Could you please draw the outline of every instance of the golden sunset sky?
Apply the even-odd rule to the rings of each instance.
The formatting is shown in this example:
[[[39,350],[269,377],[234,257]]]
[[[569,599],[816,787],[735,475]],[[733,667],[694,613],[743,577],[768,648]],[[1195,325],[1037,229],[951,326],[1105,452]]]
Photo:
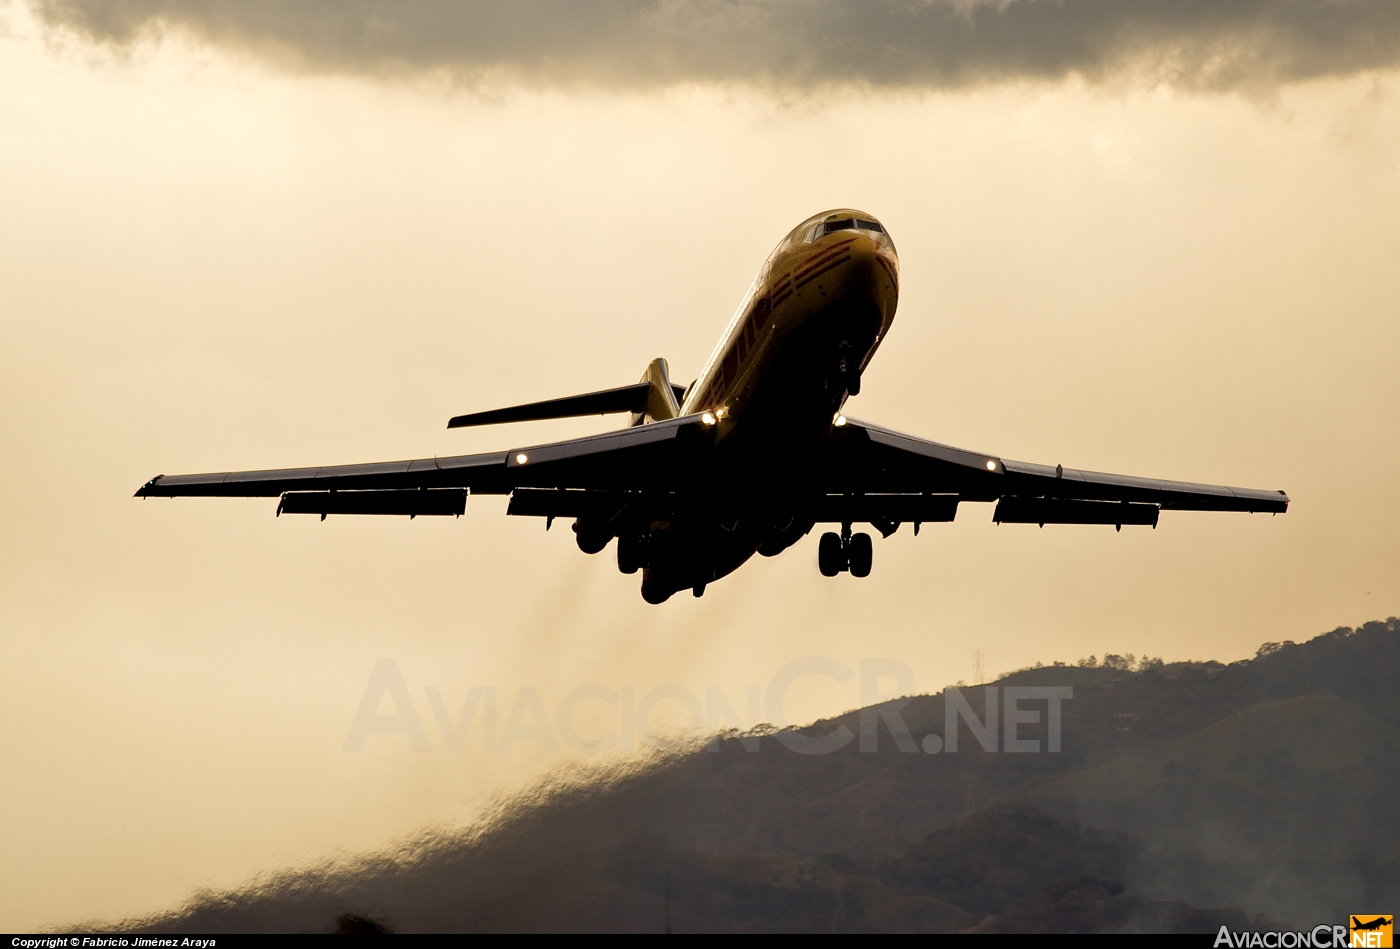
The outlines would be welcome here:
[[[505,717],[520,686],[536,687],[547,710],[577,686],[721,688],[735,706],[792,659],[892,657],[913,668],[921,692],[971,678],[977,649],[988,674],[1108,652],[1233,662],[1260,646],[1400,612],[1400,7],[1392,2],[1096,0],[839,4],[831,0],[629,3],[102,3],[0,4],[0,662],[0,761],[0,929],[24,930],[172,908],[200,887],[237,886],[260,874],[391,845],[426,828],[456,827],[555,769],[596,767],[596,759],[523,741],[508,753],[446,752],[424,690],[436,685],[455,713],[472,685],[497,685]],[[900,311],[848,413],[927,438],[1026,461],[1289,491],[1287,516],[1163,513],[1159,529],[992,525],[990,505],[964,505],[956,522],[877,541],[870,579],[818,575],[815,532],[780,558],[755,560],[705,593],[649,607],[607,553],[585,557],[565,525],[505,517],[503,498],[473,498],[463,519],[274,518],[275,500],[133,500],[132,491],[154,474],[384,460],[509,448],[616,427],[618,417],[447,432],[450,415],[630,383],[659,355],[683,384],[695,376],[766,254],[804,216],[841,205],[869,210],[889,227],[903,263]],[[431,743],[421,754],[393,734],[341,752],[371,669],[380,657],[397,659]],[[800,723],[859,705],[857,686],[807,678],[788,694],[787,718]],[[576,727],[595,738],[614,726],[595,707]]]

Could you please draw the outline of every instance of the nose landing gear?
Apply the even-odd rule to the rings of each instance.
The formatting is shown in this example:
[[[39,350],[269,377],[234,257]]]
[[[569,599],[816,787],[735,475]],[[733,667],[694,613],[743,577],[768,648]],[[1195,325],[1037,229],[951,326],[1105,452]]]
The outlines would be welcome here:
[[[864,578],[870,574],[873,560],[873,548],[870,536],[865,533],[851,534],[850,524],[845,524],[840,535],[834,532],[825,532],[819,540],[818,560],[820,573],[831,578],[844,571],[849,571],[853,577]]]
[[[837,350],[837,357],[823,379],[824,390],[830,392],[833,388],[844,391],[851,396],[859,395],[861,388],[860,368],[849,340],[841,340]]]
[[[851,396],[859,395],[861,389],[859,368],[854,357],[852,347],[848,340],[842,340],[838,349],[837,373],[840,384]]]

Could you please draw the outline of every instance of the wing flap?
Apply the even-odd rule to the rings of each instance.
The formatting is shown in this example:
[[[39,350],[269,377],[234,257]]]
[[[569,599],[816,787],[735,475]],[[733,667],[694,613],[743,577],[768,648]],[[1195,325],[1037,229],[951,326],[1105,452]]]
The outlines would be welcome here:
[[[319,514],[323,518],[329,514],[357,515],[460,516],[465,512],[467,489],[451,489],[318,491],[314,492],[289,492],[283,495],[276,514]]]
[[[998,501],[993,518],[996,523],[1019,523],[1048,524],[1139,525],[1156,527],[1160,510],[1157,505],[1126,502],[1071,500],[1056,498],[1007,496]]]
[[[823,523],[863,523],[950,522],[955,519],[960,496],[953,494],[918,495],[914,494],[864,494],[860,495],[826,495],[818,499],[812,510],[812,521]]]

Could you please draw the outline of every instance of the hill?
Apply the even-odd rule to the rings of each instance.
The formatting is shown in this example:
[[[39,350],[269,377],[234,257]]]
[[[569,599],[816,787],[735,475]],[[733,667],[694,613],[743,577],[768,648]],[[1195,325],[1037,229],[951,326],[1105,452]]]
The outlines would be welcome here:
[[[877,751],[862,753],[856,740],[830,755],[794,754],[768,735],[759,754],[745,753],[738,736],[586,785],[553,785],[523,797],[490,825],[329,869],[286,872],[247,890],[203,895],[175,912],[126,924],[145,931],[497,930],[922,931],[1214,932],[1223,921],[1235,928],[1274,921],[1297,928],[1338,921],[1357,908],[1400,904],[1400,867],[1392,848],[1400,820],[1400,620],[1329,632],[1303,644],[1266,644],[1247,662],[1048,665],[1007,675],[993,687],[1072,687],[1074,699],[1063,702],[1061,753],[986,752],[963,723],[956,754],[900,751],[883,725]],[[934,735],[947,746],[946,695],[913,697],[900,711],[915,742]],[[860,711],[796,730],[818,736],[841,724],[859,733]],[[1047,705],[1038,724],[1020,725],[1019,738],[1048,741]],[[979,689],[964,690],[975,715],[986,716]]]

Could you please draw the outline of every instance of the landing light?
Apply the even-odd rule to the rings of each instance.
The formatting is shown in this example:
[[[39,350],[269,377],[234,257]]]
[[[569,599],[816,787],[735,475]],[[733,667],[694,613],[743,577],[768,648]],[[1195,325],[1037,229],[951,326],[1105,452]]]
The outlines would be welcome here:
[[[834,423],[835,427],[841,427],[847,424],[847,418],[843,415],[839,414],[835,416]]]
[[[708,426],[712,426],[716,424],[716,417],[712,412],[707,411],[702,414],[702,423]]]
[[[722,419],[726,417],[727,413],[727,407],[722,407],[716,410],[715,414],[718,419]]]
[[[522,452],[517,454],[515,458],[517,465],[524,465],[528,463],[529,459],[527,454]]]
[[[988,471],[996,471],[997,465],[994,460],[990,459],[986,461],[985,466]]]

